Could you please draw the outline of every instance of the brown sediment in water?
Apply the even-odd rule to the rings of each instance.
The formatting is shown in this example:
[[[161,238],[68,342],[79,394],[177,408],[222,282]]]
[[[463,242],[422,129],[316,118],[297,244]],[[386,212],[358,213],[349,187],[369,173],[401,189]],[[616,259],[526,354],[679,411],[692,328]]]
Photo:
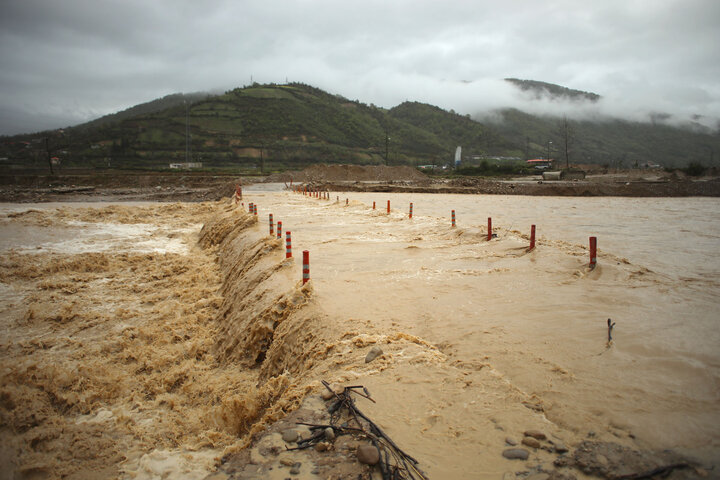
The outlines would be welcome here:
[[[5,226],[66,228],[77,236],[103,222],[144,228],[143,234],[168,242],[182,239],[186,250],[145,252],[133,238],[108,249],[78,253],[54,251],[51,247],[5,251],[0,258],[3,327],[0,412],[4,434],[0,447],[3,462],[23,474],[150,477],[153,471],[199,479],[266,432],[266,427],[300,406],[308,393],[320,391],[320,380],[367,386],[378,403],[361,407],[434,478],[493,477],[519,467],[501,455],[508,436],[520,441],[525,430],[540,429],[557,443],[577,444],[593,429],[595,438],[636,446],[634,436],[646,437],[648,423],[670,407],[693,413],[707,406],[705,398],[693,403],[674,393],[654,407],[641,398],[662,399],[666,392],[649,381],[641,386],[628,385],[635,377],[602,373],[636,361],[651,377],[657,371],[643,363],[654,359],[679,372],[688,372],[673,361],[620,348],[595,352],[589,323],[570,320],[591,307],[598,314],[610,298],[631,315],[647,314],[632,303],[643,295],[675,297],[673,281],[622,257],[603,252],[600,267],[591,273],[584,266],[587,249],[575,243],[540,237],[535,255],[523,252],[527,235],[508,228],[497,242],[486,242],[484,229],[468,225],[452,231],[437,218],[425,216],[422,201],[416,201],[417,215],[410,224],[403,214],[379,215],[358,199],[347,207],[284,194],[255,194],[249,198],[262,206],[262,221],[225,202],[210,204],[55,209],[12,213],[1,219]],[[270,207],[292,232],[294,245],[315,251],[311,282],[301,285],[299,258],[285,259],[282,241],[268,237],[265,216]],[[529,465],[550,465],[557,455],[542,449],[532,450]],[[601,286],[611,292],[587,299],[584,305],[562,304],[569,298],[581,298]],[[384,354],[368,364],[363,360],[372,346],[381,346]],[[648,419],[630,424],[626,414],[632,407]],[[537,298],[522,298],[534,280]],[[627,317],[619,322],[631,342]],[[716,422],[717,411],[707,410],[708,423]],[[604,391],[614,402],[596,397]],[[698,309],[708,303],[694,298]]]

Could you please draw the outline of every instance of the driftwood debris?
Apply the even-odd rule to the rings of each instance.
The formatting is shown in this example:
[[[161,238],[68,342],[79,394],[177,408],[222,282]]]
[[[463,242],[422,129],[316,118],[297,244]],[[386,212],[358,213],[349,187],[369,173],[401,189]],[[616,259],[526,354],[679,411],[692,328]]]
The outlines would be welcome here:
[[[614,328],[615,324],[609,317],[607,321],[608,329],[608,343],[609,345],[612,341],[612,329]]]
[[[312,430],[310,437],[298,440],[296,447],[287,450],[299,450],[311,447],[327,439],[325,430],[329,428],[334,432],[335,438],[341,435],[351,434],[369,440],[380,452],[379,466],[383,480],[430,480],[418,467],[418,461],[398,447],[380,428],[358,409],[353,398],[353,394],[367,399],[375,403],[367,389],[362,386],[353,386],[345,387],[341,393],[335,392],[327,382],[322,381],[323,385],[333,394],[332,402],[328,407],[331,417],[330,424],[326,425],[318,424],[298,423],[307,426]],[[344,418],[348,419],[341,424],[337,424]]]

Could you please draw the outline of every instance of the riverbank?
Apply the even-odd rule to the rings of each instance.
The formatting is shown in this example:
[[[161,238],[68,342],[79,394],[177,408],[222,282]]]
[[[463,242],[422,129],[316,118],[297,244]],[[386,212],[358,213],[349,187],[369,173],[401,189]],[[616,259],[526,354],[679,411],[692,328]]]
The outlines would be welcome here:
[[[383,212],[370,209],[372,194],[358,194],[347,202],[326,201],[281,191],[279,185],[258,185],[247,189],[245,201],[259,206],[257,218],[227,198],[219,203],[160,203],[153,205],[4,206],[2,220],[6,243],[0,264],[3,321],[0,459],[24,475],[141,478],[166,475],[188,478],[326,478],[370,473],[355,455],[368,438],[342,434],[343,418],[309,450],[292,450],[314,433],[307,424],[331,425],[322,379],[342,387],[362,385],[376,403],[358,396],[358,406],[433,478],[586,478],[589,474],[609,478],[687,463],[670,478],[696,478],[708,469],[717,450],[717,402],[710,385],[716,384],[715,267],[701,255],[715,252],[706,217],[695,217],[712,199],[666,200],[671,208],[612,198],[599,215],[595,199],[546,199],[531,208],[511,197],[414,195],[416,214],[410,221],[404,210],[406,194],[382,194],[404,211]],[[677,263],[628,250],[628,235],[614,242],[607,233],[649,217],[630,242],[646,246],[649,227],[683,223],[683,241],[648,236],[683,258]],[[567,227],[580,228],[589,211],[603,219],[598,269],[587,271],[586,249]],[[503,225],[511,218],[527,223],[521,212],[542,220],[536,252],[525,253],[527,235]],[[285,259],[284,241],[268,234],[269,212],[292,233],[295,257]],[[485,210],[497,213],[498,236],[489,242],[483,228]],[[311,251],[310,283],[301,284],[300,251]],[[618,321],[614,345],[605,345],[605,317]],[[449,201],[459,210],[458,227],[452,230],[446,217]],[[686,321],[679,327],[674,320],[681,312]],[[636,215],[610,219],[608,213]]]
[[[5,175],[0,178],[0,202],[19,203],[105,201],[214,201],[233,195],[236,184],[246,185],[254,183],[300,183],[325,190],[340,192],[402,192],[411,193],[558,196],[679,197],[697,196],[720,197],[720,177],[710,176],[695,178],[676,172],[634,170],[612,173],[593,173],[583,180],[565,181],[543,181],[541,175],[510,178],[476,177],[459,177],[453,178],[429,177],[410,167],[360,166],[340,165],[314,165],[302,171],[246,178],[234,176],[209,174],[197,172],[184,174],[133,174],[118,172],[110,174],[58,175]]]

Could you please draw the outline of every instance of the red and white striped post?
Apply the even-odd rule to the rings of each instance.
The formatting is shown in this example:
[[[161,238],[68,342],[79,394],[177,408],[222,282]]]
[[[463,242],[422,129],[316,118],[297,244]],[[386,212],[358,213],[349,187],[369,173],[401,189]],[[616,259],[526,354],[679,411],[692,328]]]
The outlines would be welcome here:
[[[277,236],[277,239],[282,240],[282,223],[283,222],[279,221],[277,223],[277,228],[276,232]]]
[[[452,210],[451,215],[451,225],[452,227],[456,227],[456,219],[455,210]]]
[[[388,200],[387,203],[387,213],[390,214],[390,200]]]
[[[274,230],[273,213],[269,214],[269,232],[271,236],[274,235]]]
[[[253,213],[256,217],[258,215],[258,211],[257,206],[255,203],[253,206]]]
[[[252,214],[253,212],[253,203],[251,203],[253,202],[249,203],[249,213]]]
[[[589,265],[591,269],[594,269],[597,263],[597,237],[591,236],[593,237],[589,237],[590,257],[590,263]]]
[[[533,250],[535,247],[536,229],[536,225],[531,225],[530,242],[530,244],[528,250],[529,251]]]
[[[376,208],[376,203],[377,202],[373,201],[373,210],[377,209]]]
[[[309,262],[309,251],[305,250],[304,252],[303,250],[303,284],[304,284],[308,281],[310,277]]]
[[[409,218],[412,219],[413,213],[413,204],[411,201],[409,208]]]
[[[492,221],[491,217],[488,217],[488,226],[487,231],[488,229],[487,237],[487,239],[489,242],[492,238]]]
[[[292,256],[291,236],[291,232],[290,231],[286,231],[286,258],[291,258]]]

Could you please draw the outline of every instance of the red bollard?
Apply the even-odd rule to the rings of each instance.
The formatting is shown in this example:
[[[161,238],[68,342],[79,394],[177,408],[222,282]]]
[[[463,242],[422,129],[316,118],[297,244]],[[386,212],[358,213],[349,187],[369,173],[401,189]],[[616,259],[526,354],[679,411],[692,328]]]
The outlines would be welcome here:
[[[248,211],[251,215],[253,212],[253,203],[251,203],[253,202],[249,203],[249,211]]]
[[[277,239],[281,240],[282,238],[282,223],[283,222],[279,221],[277,223],[277,228],[276,232],[277,236]]]
[[[290,231],[286,231],[286,258],[291,258],[292,256],[291,237],[291,233]]]
[[[409,218],[412,219],[413,213],[413,204],[411,201],[409,208]]]
[[[376,203],[377,202],[373,201],[373,210],[377,209],[376,208]]]
[[[309,279],[310,278],[309,273],[309,251],[305,250],[304,252],[303,250],[303,284],[305,284]]]
[[[349,200],[350,199],[346,198],[346,206],[349,205]]]
[[[531,225],[530,244],[528,250],[529,251],[533,250],[535,247],[536,227],[535,225]]]
[[[258,214],[257,205],[253,205],[253,213],[256,217]]]
[[[387,213],[390,214],[390,200],[388,200],[387,203]]]
[[[597,263],[597,237],[592,236],[594,237],[589,237],[590,257],[590,269],[594,269]]]
[[[274,234],[274,229],[273,214],[269,214],[269,232],[271,236]]]
[[[488,217],[488,228],[487,239],[489,242],[492,238],[492,221],[491,217]]]
[[[455,210],[452,210],[451,215],[451,225],[452,227],[456,227],[456,221]]]

